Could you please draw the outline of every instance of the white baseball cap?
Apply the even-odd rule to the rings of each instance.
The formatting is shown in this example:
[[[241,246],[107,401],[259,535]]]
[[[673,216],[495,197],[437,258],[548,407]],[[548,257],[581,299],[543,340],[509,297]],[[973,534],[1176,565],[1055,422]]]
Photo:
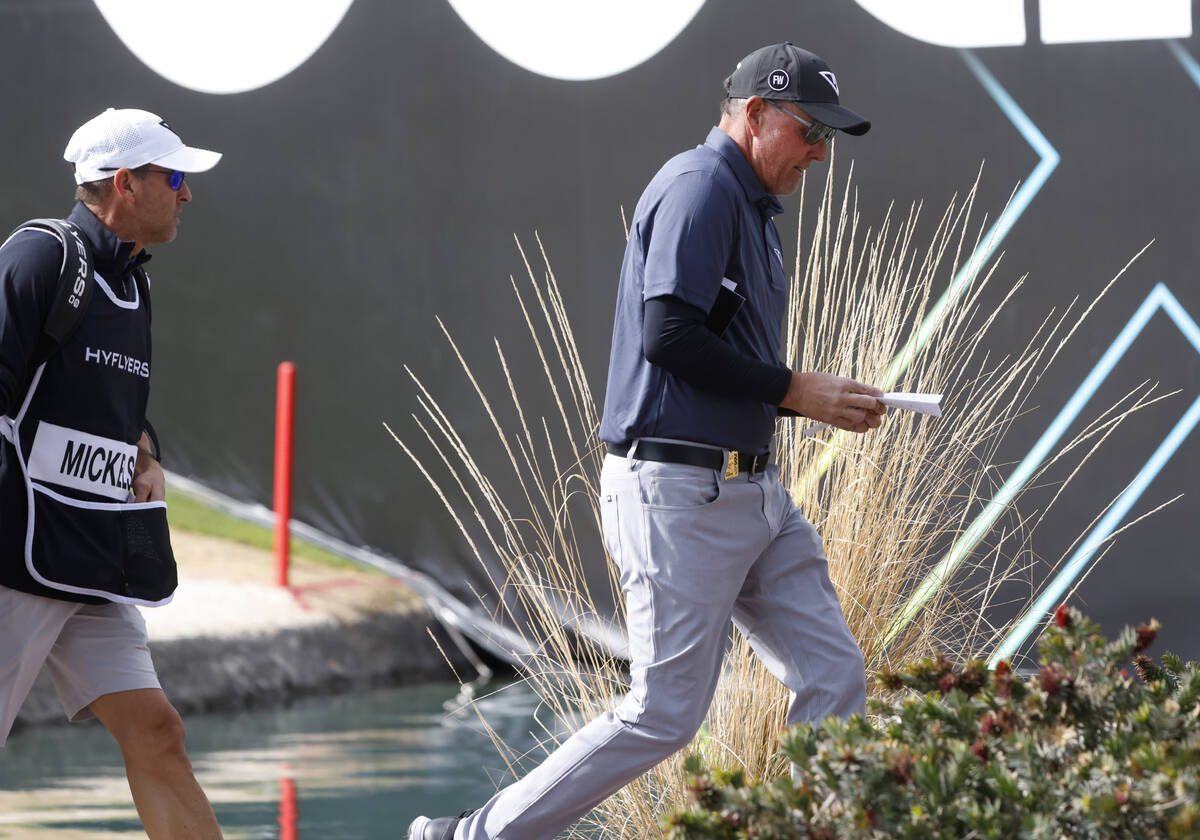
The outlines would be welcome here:
[[[148,164],[189,173],[206,171],[216,165],[222,155],[215,152],[186,146],[175,132],[157,115],[144,110],[110,108],[79,127],[72,136],[64,152],[64,159],[75,164],[75,181],[80,184],[111,178],[119,168],[133,169]]]

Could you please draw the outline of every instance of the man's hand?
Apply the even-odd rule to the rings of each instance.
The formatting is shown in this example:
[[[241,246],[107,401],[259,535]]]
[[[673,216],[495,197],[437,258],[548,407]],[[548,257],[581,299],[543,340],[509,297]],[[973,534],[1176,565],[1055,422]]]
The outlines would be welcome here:
[[[165,476],[161,466],[149,453],[149,444],[147,436],[143,433],[143,441],[139,443],[132,486],[135,502],[146,502],[161,501],[165,499]]]
[[[822,373],[805,373],[793,372],[787,393],[780,406],[796,411],[806,417],[844,430],[860,433],[879,427],[888,408],[877,398],[883,396],[884,391],[848,378]]]

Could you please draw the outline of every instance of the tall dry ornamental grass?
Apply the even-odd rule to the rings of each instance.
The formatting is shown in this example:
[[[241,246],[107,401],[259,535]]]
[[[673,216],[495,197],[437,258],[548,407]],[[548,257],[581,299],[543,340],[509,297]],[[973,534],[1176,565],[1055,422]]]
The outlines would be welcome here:
[[[987,656],[1010,628],[985,623],[986,609],[1002,583],[1022,578],[1034,561],[1029,540],[1036,523],[1015,515],[1017,493],[999,503],[992,498],[1004,478],[993,457],[1006,430],[1022,415],[1031,390],[1084,316],[1051,315],[1004,358],[991,358],[985,344],[1000,312],[1020,290],[1020,279],[1005,292],[1001,306],[982,305],[997,265],[969,265],[967,255],[984,251],[970,219],[976,188],[949,203],[928,243],[915,243],[921,208],[863,230],[849,178],[839,187],[831,168],[796,272],[786,324],[786,359],[794,367],[846,375],[890,390],[946,393],[941,420],[893,410],[879,430],[860,436],[831,431],[803,437],[804,420],[781,422],[776,444],[784,481],[823,537],[834,583],[870,671],[940,649],[959,657]],[[481,597],[495,618],[518,632],[517,642],[497,638],[523,662],[524,678],[543,701],[542,746],[547,750],[590,719],[614,707],[629,683],[620,655],[623,612],[612,565],[601,592],[589,586],[583,557],[602,553],[596,494],[602,453],[597,436],[598,414],[557,282],[539,240],[544,275],[525,262],[528,283],[512,282],[559,416],[527,417],[499,342],[495,346],[508,388],[500,391],[515,422],[504,421],[443,324],[444,331],[500,442],[510,473],[493,481],[428,388],[409,370],[420,391],[417,424],[445,465],[446,476],[433,476],[410,445],[396,438],[439,494],[499,597]],[[697,748],[713,763],[743,766],[751,778],[767,778],[788,772],[774,745],[784,725],[786,694],[737,637]],[[659,816],[686,806],[681,757],[676,755],[599,806],[582,829],[589,836],[640,840],[657,834]],[[1068,443],[1045,466],[1067,457],[1077,468],[1127,415],[1151,400],[1148,386],[1129,395]],[[489,728],[498,751],[514,776],[529,768],[541,755],[518,756]]]

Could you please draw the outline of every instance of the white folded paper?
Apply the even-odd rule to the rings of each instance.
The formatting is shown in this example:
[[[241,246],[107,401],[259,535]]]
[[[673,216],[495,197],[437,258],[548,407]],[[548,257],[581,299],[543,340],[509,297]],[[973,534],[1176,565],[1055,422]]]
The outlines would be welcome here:
[[[935,417],[941,417],[941,409],[940,404],[943,394],[927,394],[904,392],[892,392],[884,395],[881,400],[886,406],[909,410]]]
[[[889,407],[908,410],[940,418],[942,394],[926,394],[907,392],[891,392],[886,394],[879,400]],[[803,430],[802,435],[808,438],[829,427],[828,423],[818,423]]]

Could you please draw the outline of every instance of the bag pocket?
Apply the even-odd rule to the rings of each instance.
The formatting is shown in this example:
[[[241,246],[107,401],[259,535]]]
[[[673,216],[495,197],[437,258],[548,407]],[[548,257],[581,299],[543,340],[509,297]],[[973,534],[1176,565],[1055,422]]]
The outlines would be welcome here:
[[[34,532],[28,560],[35,576],[51,587],[125,601],[158,602],[172,595],[177,585],[177,571],[169,536],[165,504],[72,504],[44,493],[34,492]]]

